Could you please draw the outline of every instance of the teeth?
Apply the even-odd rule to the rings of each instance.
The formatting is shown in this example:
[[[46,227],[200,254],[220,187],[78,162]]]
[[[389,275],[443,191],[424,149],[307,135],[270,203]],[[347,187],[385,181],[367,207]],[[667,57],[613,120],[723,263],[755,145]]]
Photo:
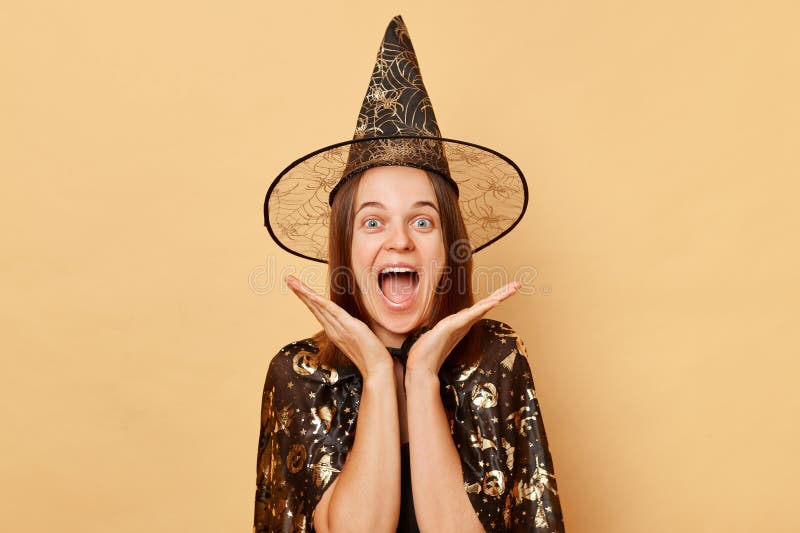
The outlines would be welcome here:
[[[412,269],[407,267],[388,267],[381,270],[380,274],[395,273],[405,273],[407,272],[412,273],[416,271]]]

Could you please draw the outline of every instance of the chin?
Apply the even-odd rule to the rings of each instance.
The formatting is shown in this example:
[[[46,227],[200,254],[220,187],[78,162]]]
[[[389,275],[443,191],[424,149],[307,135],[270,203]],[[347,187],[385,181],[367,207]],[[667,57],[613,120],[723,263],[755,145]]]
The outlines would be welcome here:
[[[392,334],[401,335],[405,335],[424,324],[428,317],[432,298],[427,299],[427,302],[416,302],[407,308],[399,310],[392,307],[383,301],[384,297],[380,294],[376,294],[368,306],[369,314],[372,323],[379,326]]]
[[[406,317],[381,316],[375,317],[374,322],[376,323],[389,332],[398,335],[406,335],[423,324],[423,317],[415,315],[414,316]]]

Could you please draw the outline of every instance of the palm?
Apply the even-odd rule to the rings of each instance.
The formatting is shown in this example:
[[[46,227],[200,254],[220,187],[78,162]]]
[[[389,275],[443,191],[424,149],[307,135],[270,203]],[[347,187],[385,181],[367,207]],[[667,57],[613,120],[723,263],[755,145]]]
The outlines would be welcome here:
[[[314,315],[323,327],[328,337],[355,365],[363,376],[367,376],[371,370],[391,362],[391,358],[382,342],[364,322],[354,317],[329,299],[319,295],[293,276],[287,276],[287,282],[289,286]]]

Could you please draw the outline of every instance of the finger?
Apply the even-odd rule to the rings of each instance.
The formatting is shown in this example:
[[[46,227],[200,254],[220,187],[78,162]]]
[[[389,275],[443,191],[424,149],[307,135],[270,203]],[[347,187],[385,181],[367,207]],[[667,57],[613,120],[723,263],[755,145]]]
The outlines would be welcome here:
[[[487,298],[495,299],[499,301],[502,301],[515,294],[521,285],[518,281],[513,281],[496,290],[490,295]]]
[[[516,280],[496,290],[491,294],[473,305],[457,314],[463,313],[463,319],[470,325],[475,323],[481,318],[490,310],[512,295],[515,294],[520,285]]]
[[[492,307],[500,303],[514,294],[515,294],[519,286],[519,282],[514,281],[499,288],[472,306],[472,308],[482,308],[486,306]]]
[[[332,308],[341,308],[309,287],[297,278],[290,275],[287,278],[287,283],[297,296],[301,298],[307,305],[311,305],[318,311],[324,313],[327,317],[336,312]]]
[[[326,316],[319,310],[319,306],[314,302],[312,301],[311,297],[298,288],[290,286],[293,292],[315,317],[326,330],[328,326],[326,323],[327,321]]]
[[[467,322],[470,325],[474,324],[493,308],[501,303],[495,299],[487,298],[480,301],[469,308],[463,310],[463,320]]]
[[[307,285],[298,278],[292,275],[286,275],[286,283],[293,289],[309,296],[320,296],[317,292],[313,290]]]
[[[322,306],[320,300],[325,299],[319,295],[301,282],[293,276],[287,276],[286,281],[288,286],[293,292],[309,309],[323,326],[328,330],[330,319],[330,313],[325,311]]]
[[[306,285],[296,277],[289,275],[287,278],[287,284],[312,312],[317,319],[327,332],[335,338],[341,338],[349,329],[346,323],[349,318],[353,318],[346,311],[329,299],[321,295]]]
[[[340,321],[350,314],[328,298],[321,295],[309,287],[297,278],[290,275],[287,278],[287,284],[289,280],[319,308],[320,310],[333,317],[337,317]]]
[[[441,320],[436,327],[455,331],[469,328],[488,312],[492,308],[496,306],[499,302],[489,299],[484,299],[470,307],[462,310]]]

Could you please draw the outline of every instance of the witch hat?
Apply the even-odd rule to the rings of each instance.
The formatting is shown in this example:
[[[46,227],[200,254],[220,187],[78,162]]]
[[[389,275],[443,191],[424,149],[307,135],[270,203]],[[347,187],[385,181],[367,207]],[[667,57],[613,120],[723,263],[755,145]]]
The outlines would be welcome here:
[[[496,241],[516,226],[526,210],[528,199],[527,185],[520,169],[511,159],[491,149],[463,141],[442,137],[426,90],[422,81],[419,65],[404,22],[399,15],[391,20],[380,47],[368,89],[359,113],[353,139],[322,148],[298,159],[281,172],[268,189],[264,205],[265,224],[272,238],[288,252],[317,262],[327,262],[330,207],[341,183],[375,166],[410,166],[437,173],[453,186],[457,194],[473,253]]]

